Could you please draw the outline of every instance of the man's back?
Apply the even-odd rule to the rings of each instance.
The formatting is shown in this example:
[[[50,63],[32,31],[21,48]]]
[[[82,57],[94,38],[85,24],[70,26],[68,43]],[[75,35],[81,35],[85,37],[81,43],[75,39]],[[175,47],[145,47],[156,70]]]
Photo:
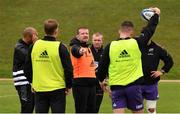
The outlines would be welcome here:
[[[51,91],[53,90],[65,88],[65,80],[63,67],[61,61],[61,59],[59,55],[59,48],[60,42],[56,41],[50,41],[38,40],[34,45],[31,53],[33,68],[33,87],[37,92],[40,91]],[[40,69],[42,70],[39,70]]]
[[[142,70],[141,57],[141,53],[139,49],[138,45],[135,39],[123,39],[125,40],[112,41],[110,45],[109,55],[110,59],[109,72],[109,82],[111,86],[116,85],[126,86],[127,85],[133,82],[142,76],[143,76]]]

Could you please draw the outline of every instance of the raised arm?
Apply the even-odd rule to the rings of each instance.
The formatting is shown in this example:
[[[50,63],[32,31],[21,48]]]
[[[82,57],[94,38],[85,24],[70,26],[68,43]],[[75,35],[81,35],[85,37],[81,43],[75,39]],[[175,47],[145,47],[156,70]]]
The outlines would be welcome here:
[[[154,16],[152,16],[148,23],[146,27],[145,26],[141,32],[141,36],[140,34],[139,38],[136,39],[138,43],[140,46],[144,46],[147,45],[147,44],[153,35],[158,24],[159,20],[160,10],[159,9],[155,7],[156,8],[150,8],[155,12]]]

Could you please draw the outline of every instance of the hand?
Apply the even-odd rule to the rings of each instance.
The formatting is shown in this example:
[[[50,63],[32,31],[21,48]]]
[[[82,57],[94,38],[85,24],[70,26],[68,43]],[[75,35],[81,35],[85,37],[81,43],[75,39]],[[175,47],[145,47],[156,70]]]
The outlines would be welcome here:
[[[106,79],[103,81],[104,89],[104,91],[107,92],[109,91],[108,82]]]
[[[158,7],[150,7],[150,9],[154,11],[156,14],[160,15],[161,11],[160,10]]]
[[[108,93],[110,98],[112,97],[112,93],[110,87],[108,86],[106,86],[105,91],[106,92]]]
[[[82,55],[86,52],[85,49],[81,48],[79,50],[79,54]]]
[[[109,88],[108,94],[109,92],[109,97],[112,98],[112,92]]]
[[[103,82],[99,82],[100,84],[101,89],[105,92],[109,92],[109,88],[108,83],[104,80]]]
[[[68,95],[71,93],[71,88],[65,88],[65,94]]]
[[[152,75],[151,73],[151,77],[156,78],[161,76],[162,75],[164,74],[160,71],[151,71]]]
[[[34,93],[35,93],[34,87],[33,89],[31,86],[31,92]]]
[[[33,89],[31,82],[30,84],[31,88],[31,92],[34,93],[35,93],[34,87]]]
[[[106,88],[103,82],[99,82],[100,86],[103,91],[105,91],[105,87]]]

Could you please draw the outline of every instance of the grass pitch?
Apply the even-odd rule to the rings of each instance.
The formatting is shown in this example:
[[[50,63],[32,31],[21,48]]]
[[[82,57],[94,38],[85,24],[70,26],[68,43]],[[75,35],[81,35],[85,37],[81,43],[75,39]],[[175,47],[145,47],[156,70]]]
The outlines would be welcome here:
[[[157,112],[160,113],[180,113],[180,105],[179,101],[180,97],[180,83],[172,83],[174,82],[169,83],[165,82],[161,82],[159,85],[159,90],[160,98],[158,102],[157,108]],[[12,81],[0,81],[0,113],[19,113],[20,107],[19,101],[16,90],[15,89],[13,85]],[[100,110],[101,113],[112,113],[111,101],[108,95],[109,94],[105,94],[103,100]],[[70,113],[74,113],[74,101],[72,97],[72,94],[71,94],[67,96],[67,99],[66,112]],[[130,110],[126,111],[129,112],[129,111]]]

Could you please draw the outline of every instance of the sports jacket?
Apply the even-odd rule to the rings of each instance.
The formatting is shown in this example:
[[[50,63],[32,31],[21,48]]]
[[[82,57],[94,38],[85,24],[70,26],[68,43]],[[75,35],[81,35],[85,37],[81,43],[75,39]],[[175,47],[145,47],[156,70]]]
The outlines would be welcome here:
[[[162,70],[163,70],[167,73],[172,68],[173,64],[173,60],[170,54],[163,48],[154,42],[152,40],[151,42],[147,47],[143,48],[142,53],[142,62],[144,77],[143,75],[144,80],[144,84],[148,85],[151,84],[157,83],[160,79],[160,77],[155,78],[151,77],[151,71],[157,71],[160,60],[162,60],[164,64],[161,69]]]
[[[97,64],[97,67],[98,67],[98,64],[102,56],[102,53],[103,53],[103,47],[100,48],[100,49],[96,50],[92,44],[90,48],[91,49],[95,62],[95,64]],[[96,81],[96,94],[103,94],[103,91],[102,88],[100,87],[99,80],[98,79],[96,79],[97,81]],[[96,73],[97,73],[97,70],[98,68],[96,68]],[[97,75],[97,74],[96,75]]]
[[[26,44],[22,39],[19,39],[15,46],[14,52],[13,63],[13,78],[15,87],[23,85],[25,85],[29,84],[29,80],[28,82],[27,78],[24,73],[24,69],[26,57],[27,56],[30,44]]]

